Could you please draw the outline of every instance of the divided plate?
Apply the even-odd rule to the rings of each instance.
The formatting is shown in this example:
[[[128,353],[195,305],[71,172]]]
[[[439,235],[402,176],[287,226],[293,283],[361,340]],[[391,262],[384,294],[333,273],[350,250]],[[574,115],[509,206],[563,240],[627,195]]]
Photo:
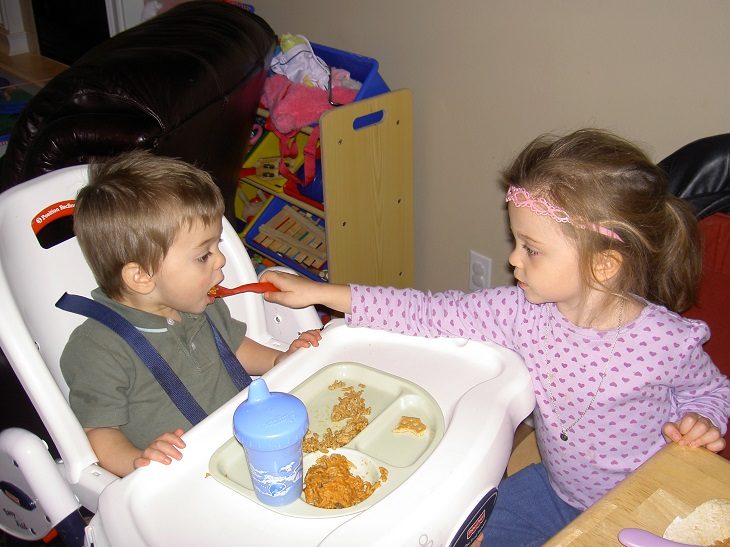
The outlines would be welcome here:
[[[341,428],[346,422],[331,422],[330,415],[333,407],[344,393],[342,389],[328,389],[337,380],[361,392],[366,406],[370,408],[369,425],[344,447],[328,452],[343,453],[355,466],[354,473],[371,482],[375,476],[373,471],[383,467],[388,471],[388,478],[368,499],[351,507],[342,509],[323,509],[307,504],[303,495],[293,503],[281,507],[265,506],[273,511],[292,516],[321,518],[338,516],[359,512],[374,504],[403,483],[428,457],[442,439],[445,429],[443,415],[436,401],[422,388],[407,380],[358,363],[342,362],[325,366],[290,392],[304,402],[308,413],[310,430],[321,436],[328,427],[334,431]],[[243,448],[233,437],[216,450],[209,462],[210,473],[216,480],[258,503],[252,485]],[[426,431],[420,436],[408,433],[395,433],[394,429],[403,416],[417,417],[427,426]],[[304,477],[309,468],[323,452],[304,454],[303,466]]]

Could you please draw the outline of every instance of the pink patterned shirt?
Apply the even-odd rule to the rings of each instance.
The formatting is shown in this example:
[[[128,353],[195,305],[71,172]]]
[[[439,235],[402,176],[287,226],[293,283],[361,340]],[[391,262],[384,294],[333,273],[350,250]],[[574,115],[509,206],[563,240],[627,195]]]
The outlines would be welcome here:
[[[471,293],[452,291],[434,294],[414,290],[352,285],[352,312],[345,317],[348,325],[369,327],[424,337],[447,336],[494,342],[517,352],[524,360],[533,380],[537,403],[534,415],[538,444],[553,487],[563,500],[582,510],[591,505],[665,444],[661,431],[662,425],[692,411],[707,417],[725,433],[730,412],[730,380],[720,372],[701,346],[709,337],[709,329],[704,322],[684,318],[658,305],[647,303],[639,317],[622,328],[618,337],[615,330],[605,331],[577,327],[564,318],[553,304],[534,305],[527,301],[522,290],[516,287],[502,287]],[[561,428],[571,426],[584,411],[584,416],[567,431],[568,441],[560,440]],[[601,384],[600,376],[604,370],[607,375]]]

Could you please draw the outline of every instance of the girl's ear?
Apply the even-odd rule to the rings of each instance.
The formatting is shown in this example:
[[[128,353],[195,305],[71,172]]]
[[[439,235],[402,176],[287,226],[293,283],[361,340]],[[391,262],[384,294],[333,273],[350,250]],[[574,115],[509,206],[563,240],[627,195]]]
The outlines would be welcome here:
[[[142,266],[135,262],[131,262],[124,265],[121,273],[123,282],[129,291],[141,294],[148,294],[154,289],[155,285],[154,281],[151,276]]]
[[[593,274],[599,282],[604,283],[604,284],[613,278],[619,271],[622,265],[622,255],[618,252],[614,250],[610,250],[597,253],[594,257],[593,266]]]

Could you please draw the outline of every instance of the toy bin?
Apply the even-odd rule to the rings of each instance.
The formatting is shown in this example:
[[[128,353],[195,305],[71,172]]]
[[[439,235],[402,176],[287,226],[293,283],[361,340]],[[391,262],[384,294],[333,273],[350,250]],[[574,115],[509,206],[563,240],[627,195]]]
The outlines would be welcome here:
[[[243,234],[247,246],[262,255],[291,268],[313,280],[320,281],[326,280],[327,258],[324,220],[293,205],[281,198],[273,196]]]
[[[347,52],[319,44],[312,43],[312,47],[315,54],[321,58],[331,67],[344,69],[349,71],[352,78],[362,83],[362,87],[356,96],[355,100],[359,100],[384,93],[390,90],[378,72],[379,64],[375,59]]]
[[[355,98],[356,101],[391,91],[378,72],[379,66],[377,60],[318,44],[311,43],[314,53],[327,63],[331,67],[344,69],[350,72],[352,79],[359,81],[362,85]],[[323,200],[323,192],[321,168],[320,162],[317,160],[316,175],[313,181],[306,186],[287,181],[283,188],[285,193],[312,205],[321,207]],[[304,176],[303,167],[297,173],[298,179],[303,180]]]

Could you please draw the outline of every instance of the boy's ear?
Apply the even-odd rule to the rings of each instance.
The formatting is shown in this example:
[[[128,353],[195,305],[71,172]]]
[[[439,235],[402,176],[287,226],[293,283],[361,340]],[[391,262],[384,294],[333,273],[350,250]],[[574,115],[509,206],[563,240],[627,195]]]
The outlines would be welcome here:
[[[147,294],[153,290],[155,285],[151,275],[140,265],[135,262],[131,262],[124,265],[121,273],[123,282],[130,291],[142,294]]]
[[[605,283],[614,277],[619,271],[622,265],[622,255],[618,252],[614,250],[610,250],[597,253],[594,257],[593,266],[593,273],[597,280],[602,283]]]

